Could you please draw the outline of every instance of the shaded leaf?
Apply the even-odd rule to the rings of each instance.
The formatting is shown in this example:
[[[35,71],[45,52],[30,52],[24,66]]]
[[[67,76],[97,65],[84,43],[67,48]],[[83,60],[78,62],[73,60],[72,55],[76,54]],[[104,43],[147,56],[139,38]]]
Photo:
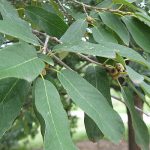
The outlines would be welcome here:
[[[138,12],[136,13],[135,14],[135,18],[136,16],[139,20],[143,22],[150,27],[150,16],[145,13]]]
[[[115,60],[120,63],[125,67],[126,65],[124,58],[118,53],[116,53],[116,59]]]
[[[134,0],[114,0],[112,1],[116,4],[122,4],[127,6],[133,9],[134,10],[140,11],[140,9],[132,4],[132,2],[136,1]]]
[[[134,107],[134,103],[133,98],[134,100],[133,93],[129,88],[125,87],[126,88],[122,88],[122,92],[123,96],[128,108],[131,115],[133,128],[134,128],[136,143],[141,146],[142,150],[149,150],[149,135],[147,127],[136,111]]]
[[[99,27],[99,28],[95,26],[96,27],[92,28],[92,31],[94,39],[97,43],[102,42],[106,42],[107,41],[108,42],[117,43],[117,41],[110,32],[105,29],[101,27]]]
[[[64,19],[64,15],[63,14],[59,8],[59,6],[54,0],[50,0],[50,4],[54,7],[53,8],[57,14],[57,15],[63,19]]]
[[[18,18],[19,16],[17,12],[10,3],[11,2],[9,2],[6,0],[1,0],[0,7],[0,11],[3,17],[3,19],[5,19],[10,18],[8,19]]]
[[[41,28],[41,29],[51,36],[61,37],[67,29],[68,27],[66,23],[58,16],[55,14],[49,12],[39,7],[29,6],[27,7],[26,8],[25,13],[27,18],[31,20],[34,24]]]
[[[103,134],[111,140],[115,142],[119,142],[119,141],[122,137],[122,136],[124,129],[122,121],[119,115],[113,110],[104,96],[94,87],[79,75],[76,73],[72,71],[66,70],[64,70],[57,74],[60,81],[64,87],[67,91],[67,92],[74,102],[85,111],[86,114],[91,118],[92,118],[99,128],[103,133]]]
[[[70,135],[69,128],[67,120],[67,116],[63,108],[63,106],[60,99],[59,93],[58,93],[56,88],[55,87],[50,81],[42,79],[38,79],[36,82],[35,87],[35,105],[37,109],[43,118],[45,122],[44,144],[44,149],[47,150],[51,150],[49,149],[56,150],[76,150],[76,149],[71,139]]]
[[[85,19],[80,19],[76,21],[72,24],[61,38],[61,41],[64,43],[74,42],[81,41],[81,39],[84,35],[86,31],[86,29],[88,26],[88,24]]]
[[[21,112],[21,106],[22,108],[25,99],[28,93],[30,85],[26,81],[18,79],[10,78],[6,79],[0,80],[0,119],[1,117],[0,126],[0,137],[2,137],[5,132],[9,129],[10,129],[14,121],[19,114],[20,110]]]
[[[103,0],[102,2],[97,5],[98,7],[103,8],[107,8],[107,7],[111,8],[113,5],[113,0]]]
[[[4,20],[0,20],[0,31],[1,33],[9,35],[22,40],[26,42],[31,43],[35,45],[39,45],[39,43],[37,39],[32,33],[31,27],[30,27],[28,23],[21,19],[19,17],[16,10],[5,0],[2,0],[0,4],[0,12],[2,13],[3,19]]]
[[[110,91],[110,85],[109,80],[107,74],[105,70],[99,67],[94,66],[90,66],[86,69],[86,73],[85,76],[86,80],[90,83],[97,89],[102,93],[107,100],[112,107],[112,105]],[[84,119],[85,126],[86,132],[88,136],[88,137],[91,141],[95,141],[94,142],[99,140],[99,139],[103,138],[104,135],[103,134],[96,124],[89,116],[85,114]]]
[[[92,142],[97,142],[102,138],[105,136],[103,134],[96,124],[88,115],[84,114],[84,121],[87,137],[88,135],[89,140],[94,141]]]
[[[141,91],[137,89],[133,83],[129,80],[127,82],[129,86],[140,98],[143,102],[145,102],[150,108],[150,105],[147,101],[144,94],[142,93],[141,92]]]
[[[98,66],[96,66],[92,65],[94,66],[89,66],[86,70],[85,77],[87,81],[91,84],[102,93],[102,94],[107,100],[112,107],[111,97],[110,90],[110,83],[106,70]]]
[[[36,52],[33,46],[29,45],[25,43],[18,43],[11,46],[5,47],[7,48],[0,49],[0,79],[11,77],[14,77],[24,79],[28,81],[31,81],[35,79],[40,73],[44,67],[44,63],[37,57]]]
[[[70,14],[75,20],[84,19],[86,18],[86,14],[81,11],[78,11],[72,7],[68,8],[66,8],[66,9],[69,15]]]
[[[150,98],[150,85],[145,82],[142,82],[140,85],[141,87]]]
[[[52,66],[54,66],[54,62],[50,56],[40,53],[39,55],[38,53],[38,57],[42,60],[48,64]]]
[[[105,13],[100,13],[100,16],[105,25],[107,26],[117,33],[118,35],[123,41],[127,46],[129,43],[130,37],[129,39],[129,34],[126,28],[123,23],[122,23],[120,18],[113,14],[112,13],[104,12]]]
[[[144,81],[144,77],[132,69],[131,67],[127,66],[126,67],[127,70],[126,70],[129,76],[133,83],[137,85],[143,82]]]
[[[142,22],[138,21],[139,20],[132,18],[134,17],[126,16],[122,18],[122,19],[126,25],[133,38],[137,44],[145,50],[145,51],[150,53],[150,46],[149,42],[150,36],[150,28]]]
[[[127,69],[127,71],[130,78],[134,84],[138,85],[144,90],[146,94],[150,96],[150,85],[145,82],[144,81],[144,77],[140,74],[138,73],[128,66],[126,67]]]

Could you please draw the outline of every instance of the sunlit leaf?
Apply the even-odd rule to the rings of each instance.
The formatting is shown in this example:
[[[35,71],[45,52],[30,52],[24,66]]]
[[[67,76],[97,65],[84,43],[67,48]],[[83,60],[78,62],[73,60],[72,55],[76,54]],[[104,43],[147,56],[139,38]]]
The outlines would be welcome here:
[[[101,94],[101,92],[97,90],[97,89],[76,73],[72,71],[66,70],[64,70],[59,73],[58,72],[58,77],[62,84],[66,90],[68,94],[77,105],[82,109],[83,109],[86,114],[91,118],[92,118],[99,128],[107,138],[114,142],[119,142],[119,141],[122,137],[122,135],[124,131],[124,129],[122,121],[120,117],[112,108],[105,97]]]
[[[63,108],[63,106],[60,99],[59,93],[58,93],[56,88],[55,87],[50,81],[42,79],[38,79],[36,82],[35,87],[35,105],[38,111],[41,115],[43,118],[45,122],[44,142],[44,149],[47,150],[76,150],[76,149],[71,139],[70,135],[69,128],[67,120],[67,116]]]

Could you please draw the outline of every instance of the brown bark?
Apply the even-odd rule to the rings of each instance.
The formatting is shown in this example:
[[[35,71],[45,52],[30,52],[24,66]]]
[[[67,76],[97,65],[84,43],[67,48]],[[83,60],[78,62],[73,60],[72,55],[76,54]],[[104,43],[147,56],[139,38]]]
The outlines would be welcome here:
[[[141,148],[137,145],[135,141],[135,137],[134,130],[132,124],[131,116],[128,110],[127,109],[128,119],[128,149],[131,150],[141,150]],[[136,93],[134,96],[134,100],[135,106],[136,106],[141,109],[143,109],[143,102],[142,101]],[[141,117],[142,119],[143,117],[143,113],[139,112],[137,112]]]

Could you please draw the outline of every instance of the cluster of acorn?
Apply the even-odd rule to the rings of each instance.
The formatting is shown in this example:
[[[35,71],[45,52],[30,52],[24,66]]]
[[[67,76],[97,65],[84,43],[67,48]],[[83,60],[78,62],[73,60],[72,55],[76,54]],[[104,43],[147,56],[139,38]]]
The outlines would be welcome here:
[[[127,74],[126,71],[125,67],[120,63],[116,63],[114,67],[112,66],[106,65],[106,69],[109,73],[113,79],[118,79],[118,78],[123,76]]]

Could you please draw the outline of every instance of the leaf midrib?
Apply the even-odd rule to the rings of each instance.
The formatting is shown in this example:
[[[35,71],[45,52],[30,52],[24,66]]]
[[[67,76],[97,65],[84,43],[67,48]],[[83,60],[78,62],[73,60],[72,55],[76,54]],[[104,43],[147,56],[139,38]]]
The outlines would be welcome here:
[[[17,84],[19,80],[18,78],[10,88],[0,103],[3,103],[4,101],[14,88]]]
[[[57,27],[59,26],[57,26],[51,22],[51,24],[48,22],[50,21],[48,21],[44,18],[43,18],[40,16],[28,10],[25,11],[29,12],[35,16],[39,16],[38,17],[42,19],[40,20],[45,20],[49,25],[54,27],[58,29],[58,30],[62,32],[64,31],[60,28]]]
[[[64,147],[63,146],[61,140],[59,139],[59,135],[57,131],[57,129],[55,125],[55,123],[52,113],[50,104],[48,99],[50,98],[48,98],[47,87],[45,83],[44,78],[43,80],[45,91],[46,99],[48,106],[50,114],[52,119],[52,123],[54,127],[57,139],[58,139],[58,141],[60,144],[62,150],[66,150],[62,148]]]
[[[19,39],[23,39],[21,40],[26,41],[24,39],[28,40],[29,42],[31,40],[36,43],[38,42],[34,39],[33,38],[35,38],[37,38],[31,34],[30,35],[30,36],[34,37],[32,38],[28,37],[29,36],[25,36],[28,34],[29,35],[29,33],[25,32],[26,33],[24,36],[22,33],[21,36],[23,37],[18,37],[18,34],[20,36],[20,33],[16,32],[14,36],[14,32],[13,31],[13,36]],[[12,32],[10,31],[11,32],[7,32],[8,30],[3,31],[1,30],[0,32],[6,34],[11,34],[12,36]],[[1,23],[7,23],[9,22],[4,22],[7,20],[3,20],[1,21],[0,22]],[[23,26],[22,27],[25,29]]]
[[[14,69],[23,65],[30,62],[35,60],[39,58],[38,57],[34,57],[30,59],[18,64],[5,69],[0,70],[0,73],[6,71],[10,71],[8,70]]]
[[[95,108],[94,109],[93,105],[91,105],[87,100],[86,102],[86,98],[82,96],[78,90],[79,89],[76,89],[72,83],[61,73],[61,74],[64,78],[75,90],[81,97],[83,99],[84,99],[87,104],[95,111],[100,118],[102,117],[100,115]],[[113,131],[115,136],[116,132],[115,133],[113,129],[111,125],[108,129],[112,131],[112,133]],[[98,92],[99,92],[99,91],[98,90]],[[101,121],[101,123],[102,123],[102,122]],[[108,125],[108,124],[107,123],[107,125]]]

